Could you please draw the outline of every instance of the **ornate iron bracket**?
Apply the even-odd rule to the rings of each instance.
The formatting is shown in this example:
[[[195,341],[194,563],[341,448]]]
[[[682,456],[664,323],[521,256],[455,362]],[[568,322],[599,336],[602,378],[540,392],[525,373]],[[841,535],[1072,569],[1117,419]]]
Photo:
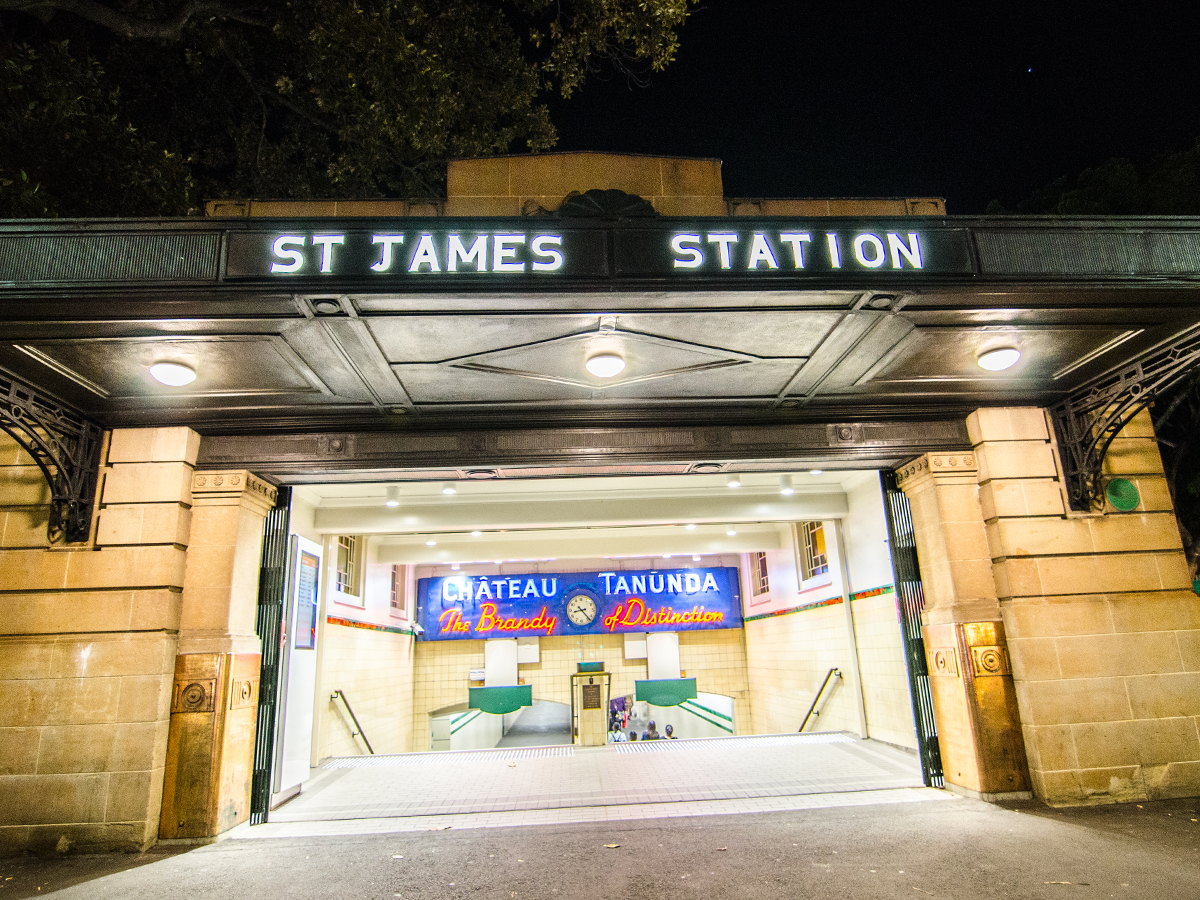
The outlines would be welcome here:
[[[102,429],[77,412],[0,370],[0,429],[9,434],[36,462],[51,489],[52,496],[48,533],[51,542],[64,538],[69,542],[86,541],[89,535],[98,476]]]
[[[1151,348],[1121,367],[1113,369],[1082,385],[1064,400],[1050,409],[1067,481],[1071,508],[1082,511],[1102,508],[1104,496],[1101,469],[1104,457],[1117,434],[1159,394],[1171,387],[1195,369],[1200,361],[1200,326],[1194,326]]]

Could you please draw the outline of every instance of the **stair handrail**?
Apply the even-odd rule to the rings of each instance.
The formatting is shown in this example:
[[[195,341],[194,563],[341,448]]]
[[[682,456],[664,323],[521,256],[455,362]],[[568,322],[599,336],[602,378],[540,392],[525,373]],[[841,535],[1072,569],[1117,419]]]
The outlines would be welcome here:
[[[820,713],[816,708],[825,689],[832,677],[836,676],[839,679],[844,678],[839,668],[834,667],[829,670],[803,721],[798,733],[802,733],[810,718],[815,717],[819,717]]]
[[[356,736],[361,737],[371,755],[375,754],[368,739],[352,709],[344,692],[339,689],[335,689],[331,696],[331,703],[340,698],[358,731],[352,733],[352,737]]]

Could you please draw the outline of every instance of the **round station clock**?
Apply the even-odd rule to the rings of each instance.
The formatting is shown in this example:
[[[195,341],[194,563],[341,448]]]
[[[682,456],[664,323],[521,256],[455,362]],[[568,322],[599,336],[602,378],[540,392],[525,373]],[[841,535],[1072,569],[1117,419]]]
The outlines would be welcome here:
[[[578,626],[584,626],[590,624],[596,617],[598,610],[596,600],[587,593],[580,592],[568,598],[566,605],[566,615],[570,622]]]

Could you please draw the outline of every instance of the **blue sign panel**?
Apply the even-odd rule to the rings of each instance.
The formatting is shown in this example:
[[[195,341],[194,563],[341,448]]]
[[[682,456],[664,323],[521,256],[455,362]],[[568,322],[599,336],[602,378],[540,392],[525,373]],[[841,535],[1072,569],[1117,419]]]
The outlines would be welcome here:
[[[459,575],[419,579],[417,620],[424,629],[423,640],[482,639],[500,637],[539,636],[699,630],[742,627],[738,570],[735,566],[665,570],[479,576]]]

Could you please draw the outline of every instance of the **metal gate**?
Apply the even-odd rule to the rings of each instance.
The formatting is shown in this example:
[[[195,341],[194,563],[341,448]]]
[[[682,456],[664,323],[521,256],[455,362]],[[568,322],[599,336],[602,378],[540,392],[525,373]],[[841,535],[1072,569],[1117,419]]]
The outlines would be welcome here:
[[[282,485],[279,489],[276,507],[269,512],[266,518],[261,562],[256,620],[256,632],[262,642],[259,696],[253,763],[250,824],[257,825],[267,822],[270,804],[279,683],[279,674],[286,582],[291,488]]]
[[[921,629],[921,613],[925,605],[910,509],[906,496],[898,489],[894,472],[889,470],[880,472],[884,497],[898,608],[904,643],[918,746],[924,781],[927,786],[939,787],[943,786],[943,774],[924,644]]]

